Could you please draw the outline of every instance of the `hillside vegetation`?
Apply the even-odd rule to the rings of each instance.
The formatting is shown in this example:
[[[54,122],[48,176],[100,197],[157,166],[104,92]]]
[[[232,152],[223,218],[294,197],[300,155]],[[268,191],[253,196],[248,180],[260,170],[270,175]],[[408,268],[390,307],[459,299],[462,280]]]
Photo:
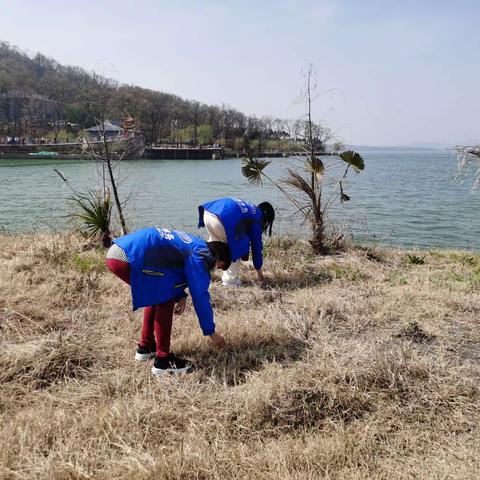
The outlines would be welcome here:
[[[68,134],[73,138],[79,130],[95,125],[95,120],[103,117],[105,113],[105,99],[109,98],[106,112],[111,119],[133,117],[137,129],[144,131],[147,142],[189,142],[197,144],[221,143],[232,148],[242,149],[243,137],[248,135],[252,149],[277,147],[288,126],[284,121],[267,117],[259,118],[247,115],[226,105],[219,106],[207,105],[197,101],[183,99],[176,95],[132,85],[120,85],[115,81],[74,66],[66,66],[40,53],[29,55],[5,42],[0,42],[0,136],[5,135],[36,137],[46,136],[50,133],[59,139],[65,139]],[[159,90],[163,83],[159,80]]]
[[[480,471],[480,403],[479,376],[480,256],[468,252],[440,251],[417,253],[356,247],[338,256],[316,257],[304,243],[279,239],[268,242],[265,269],[268,280],[264,288],[253,285],[254,271],[242,271],[247,287],[236,290],[222,288],[216,276],[211,289],[218,327],[228,340],[227,350],[215,352],[201,334],[192,307],[174,321],[173,350],[195,362],[196,372],[182,377],[152,378],[150,365],[133,360],[142,312],[132,313],[128,287],[103,268],[104,251],[94,250],[75,236],[0,235],[0,444],[0,477],[7,479],[317,479],[475,479]]]

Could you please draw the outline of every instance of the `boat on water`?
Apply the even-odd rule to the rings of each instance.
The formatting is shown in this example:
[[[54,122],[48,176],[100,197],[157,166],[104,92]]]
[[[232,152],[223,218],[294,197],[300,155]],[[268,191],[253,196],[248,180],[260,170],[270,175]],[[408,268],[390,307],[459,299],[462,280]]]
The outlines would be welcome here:
[[[29,156],[34,157],[45,157],[47,158],[56,157],[60,156],[58,152],[48,151],[41,151],[39,152],[33,152],[29,153]]]

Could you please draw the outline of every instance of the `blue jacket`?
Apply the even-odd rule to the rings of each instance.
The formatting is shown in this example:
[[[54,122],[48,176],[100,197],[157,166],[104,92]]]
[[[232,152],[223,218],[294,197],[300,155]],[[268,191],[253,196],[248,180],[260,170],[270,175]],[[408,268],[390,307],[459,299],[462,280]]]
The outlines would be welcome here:
[[[225,229],[228,244],[230,248],[233,262],[248,254],[251,246],[253,263],[256,270],[261,269],[263,262],[262,251],[263,247],[262,238],[262,232],[263,216],[258,207],[246,201],[236,198],[221,198],[203,204],[198,207],[199,213],[199,228],[204,227],[203,214],[205,210],[217,216],[222,223]]]
[[[174,299],[178,299],[186,296],[184,289],[188,287],[191,295],[193,304],[196,312],[204,335],[211,335],[215,330],[213,312],[210,302],[210,295],[208,291],[210,280],[210,271],[214,264],[214,259],[204,240],[179,231],[155,228],[151,227],[139,230],[116,239],[112,241],[124,250],[128,259],[131,271],[130,278],[133,309],[159,304]]]

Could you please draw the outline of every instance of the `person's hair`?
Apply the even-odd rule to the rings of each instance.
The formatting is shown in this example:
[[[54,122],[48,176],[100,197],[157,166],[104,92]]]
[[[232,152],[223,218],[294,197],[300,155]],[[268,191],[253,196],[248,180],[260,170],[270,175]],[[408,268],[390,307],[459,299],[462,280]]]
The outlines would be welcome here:
[[[263,215],[264,222],[263,225],[263,232],[267,234],[267,231],[270,238],[272,233],[272,228],[273,222],[275,218],[275,212],[273,206],[268,202],[261,202],[258,206]]]
[[[219,260],[224,262],[224,267],[221,269],[226,270],[230,267],[231,263],[231,252],[229,247],[226,243],[218,241],[209,241],[211,242],[206,242],[208,247],[212,253],[216,261]]]

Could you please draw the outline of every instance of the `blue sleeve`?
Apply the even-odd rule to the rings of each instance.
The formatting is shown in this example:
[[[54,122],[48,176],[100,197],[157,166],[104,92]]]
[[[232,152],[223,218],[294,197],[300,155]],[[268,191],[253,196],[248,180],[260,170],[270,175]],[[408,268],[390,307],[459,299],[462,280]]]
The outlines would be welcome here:
[[[193,304],[202,330],[205,336],[213,334],[215,329],[213,310],[210,303],[210,295],[208,290],[210,282],[210,275],[202,259],[192,255],[186,260],[185,269],[185,273],[187,278],[188,286],[192,299]]]
[[[262,252],[263,248],[262,235],[262,229],[259,223],[256,222],[252,227],[250,233],[250,239],[252,254],[252,258],[254,266],[256,270],[261,270],[263,263],[263,257]]]

